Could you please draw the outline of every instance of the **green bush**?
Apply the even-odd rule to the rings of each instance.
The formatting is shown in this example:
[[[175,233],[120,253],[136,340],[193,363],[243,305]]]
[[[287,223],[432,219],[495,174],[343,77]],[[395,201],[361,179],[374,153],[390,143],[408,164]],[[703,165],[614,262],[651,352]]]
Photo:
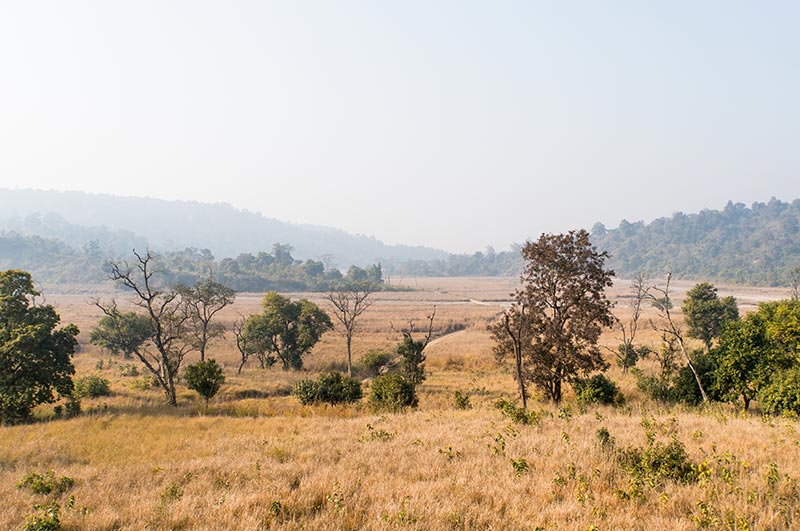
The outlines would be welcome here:
[[[25,488],[36,494],[43,495],[54,494],[57,496],[67,491],[74,485],[74,481],[71,477],[63,476],[57,479],[53,470],[49,470],[44,474],[37,473],[35,472],[25,475],[17,485],[18,490]]]
[[[80,378],[75,381],[74,388],[74,396],[81,398],[94,398],[104,396],[109,396],[111,393],[109,380],[100,377],[95,375]]]
[[[382,368],[386,366],[391,362],[392,356],[387,352],[379,350],[373,350],[363,356],[360,361],[360,366],[366,374],[372,377],[378,376]]]
[[[314,380],[304,379],[295,383],[291,391],[291,395],[295,397],[304,405],[309,405],[315,403],[317,399],[317,385]]]
[[[776,376],[771,384],[761,391],[759,396],[763,409],[772,414],[785,414],[800,415],[800,368],[794,368]]]
[[[374,379],[370,387],[369,403],[375,410],[383,410],[398,411],[407,408],[412,408],[417,406],[418,402],[414,384],[399,374],[390,373],[379,376]]]
[[[225,377],[222,369],[214,359],[208,359],[186,367],[184,374],[188,387],[197,392],[205,399],[207,405],[209,400],[215,396],[221,386],[225,381]]]
[[[602,374],[598,374],[586,379],[582,379],[575,382],[574,387],[578,402],[581,404],[592,404],[596,403],[607,404],[619,404],[624,401],[624,397],[614,382]]]
[[[512,402],[504,398],[500,398],[494,405],[503,415],[507,417],[513,422],[519,424],[523,424],[538,425],[545,412],[540,412],[528,411],[524,408],[518,407]]]
[[[23,527],[23,531],[57,531],[61,530],[60,513],[61,506],[55,502],[44,505],[36,505],[35,507],[41,514],[29,515],[28,519]]]
[[[333,404],[356,402],[362,397],[361,384],[357,379],[345,376],[339,372],[328,372],[319,376],[316,381],[306,379],[297,382],[292,390],[292,395],[296,397],[302,404],[307,405],[319,402]]]
[[[472,408],[469,396],[460,392],[459,390],[455,390],[453,395],[454,401],[454,405],[456,409],[464,410],[468,410]]]

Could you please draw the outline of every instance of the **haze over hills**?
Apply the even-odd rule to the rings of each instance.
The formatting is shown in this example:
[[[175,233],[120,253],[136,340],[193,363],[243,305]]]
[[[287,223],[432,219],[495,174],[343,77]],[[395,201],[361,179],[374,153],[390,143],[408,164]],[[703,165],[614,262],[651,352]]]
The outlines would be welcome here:
[[[235,257],[241,253],[255,253],[271,249],[275,243],[289,244],[294,248],[293,256],[302,259],[325,257],[328,261],[345,268],[352,264],[363,266],[381,261],[428,260],[447,257],[447,253],[433,248],[385,244],[372,237],[351,234],[329,227],[288,223],[265,217],[261,214],[235,208],[227,203],[203,203],[75,192],[0,189],[0,230],[13,231],[23,235],[55,239],[79,249],[96,239],[105,255],[116,256],[129,253],[132,248],[142,249],[147,246],[158,251],[177,250],[189,247],[210,250],[216,258]]]
[[[174,275],[198,275],[209,265],[222,275],[228,274],[232,283],[257,290],[276,277],[260,265],[275,259],[266,256],[277,242],[291,246],[294,269],[277,271],[280,286],[288,286],[287,282],[306,282],[305,286],[325,285],[324,270],[382,263],[384,272],[395,275],[444,276],[518,276],[523,266],[518,246],[509,251],[497,252],[490,248],[471,254],[450,254],[426,247],[390,246],[368,236],[355,236],[333,228],[286,223],[221,203],[209,204],[69,192],[21,190],[0,190],[0,268],[17,267],[33,271],[52,282],[87,282],[105,278],[102,269],[105,260],[129,257],[131,249],[150,248],[164,253]],[[609,266],[623,279],[641,272],[658,278],[671,270],[676,278],[760,285],[786,285],[800,263],[800,199],[787,204],[774,198],[766,203],[729,203],[721,210],[706,210],[692,214],[677,213],[648,223],[622,220],[617,228],[609,229],[597,222],[591,230],[593,243],[610,253]],[[302,271],[302,262],[312,260],[305,268],[318,273],[312,278]],[[199,249],[209,249],[214,257],[201,253]]]

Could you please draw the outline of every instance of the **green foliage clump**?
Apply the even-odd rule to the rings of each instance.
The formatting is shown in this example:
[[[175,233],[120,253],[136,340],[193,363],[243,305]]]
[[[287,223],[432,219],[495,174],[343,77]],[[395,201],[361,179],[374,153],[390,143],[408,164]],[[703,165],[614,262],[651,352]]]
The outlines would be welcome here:
[[[72,324],[56,330],[61,318],[51,305],[33,304],[39,292],[35,290],[30,273],[17,270],[0,271],[0,425],[19,423],[30,419],[32,409],[39,404],[56,402],[56,396],[69,397],[73,390],[72,376],[75,371],[71,359],[77,346],[78,328]]]
[[[308,405],[320,402],[331,404],[349,403],[357,401],[362,398],[362,392],[361,383],[355,378],[348,377],[339,372],[333,371],[319,375],[316,381],[305,379],[296,383],[292,390],[292,394],[304,405]]]
[[[185,379],[189,388],[196,391],[205,399],[206,403],[218,392],[225,379],[223,371],[214,359],[205,360],[192,365],[187,366],[185,370]]]
[[[696,285],[687,292],[684,302],[681,308],[686,320],[689,337],[700,339],[705,345],[707,351],[711,348],[712,341],[720,336],[727,323],[738,320],[739,314],[736,299],[730,296],[721,298],[717,295],[717,289],[707,281]]]
[[[453,394],[454,406],[456,409],[463,410],[468,410],[472,408],[469,396],[465,394],[458,390],[455,390]]]
[[[518,407],[511,401],[504,398],[501,398],[495,402],[494,406],[505,416],[509,418],[513,422],[518,424],[537,425],[540,421],[542,414],[537,412],[529,411],[524,408]]]
[[[369,402],[373,409],[380,410],[398,411],[403,409],[416,407],[418,403],[418,398],[416,394],[415,385],[402,375],[393,373],[377,376],[373,381],[370,386]]]
[[[17,485],[17,489],[29,489],[33,494],[44,495],[53,494],[57,496],[69,490],[74,484],[74,479],[67,476],[56,477],[53,470],[49,470],[44,475],[36,472],[30,473],[24,476]]]
[[[23,531],[57,531],[61,530],[60,513],[61,508],[59,504],[54,501],[44,505],[36,505],[35,507],[39,512],[39,514],[34,514],[29,516],[27,521],[23,527]]]
[[[300,370],[303,365],[303,358],[316,344],[324,333],[332,329],[333,325],[327,313],[313,302],[305,299],[294,301],[271,290],[264,295],[262,303],[263,311],[259,314],[251,315],[244,324],[243,340],[247,347],[247,354],[253,354],[261,358],[268,359],[275,355],[282,362],[284,371],[290,369]]]
[[[634,494],[640,494],[644,487],[657,488],[667,481],[675,481],[687,483],[695,481],[697,477],[696,471],[698,467],[691,462],[683,444],[676,436],[672,435],[669,444],[656,440],[655,432],[645,430],[647,444],[643,447],[631,447],[618,450],[617,461],[623,469],[631,475],[633,483],[632,490]]]
[[[368,375],[372,377],[375,377],[379,375],[382,368],[386,367],[392,361],[392,356],[390,353],[380,350],[372,350],[363,356],[360,361],[360,365],[363,371]]]
[[[774,414],[787,414],[800,416],[800,367],[796,367],[792,369],[784,372],[776,377],[773,382],[764,388],[759,395],[763,408],[768,412]]]
[[[597,403],[606,404],[619,404],[624,402],[624,397],[615,383],[602,374],[598,374],[589,378],[577,380],[574,385],[577,398],[579,403],[584,405]]]
[[[78,378],[75,382],[74,393],[76,397],[83,398],[94,398],[104,396],[109,396],[111,393],[109,380],[94,375]]]
[[[403,339],[397,347],[397,352],[401,360],[401,371],[404,378],[415,386],[423,382],[426,378],[424,364],[426,357],[423,352],[427,344],[427,341],[421,340],[414,340],[410,333],[404,333]]]

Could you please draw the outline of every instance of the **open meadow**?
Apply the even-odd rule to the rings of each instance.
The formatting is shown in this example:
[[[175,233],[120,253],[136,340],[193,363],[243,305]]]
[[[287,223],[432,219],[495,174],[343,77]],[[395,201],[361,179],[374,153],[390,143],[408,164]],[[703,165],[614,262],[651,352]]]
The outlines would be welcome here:
[[[212,345],[208,354],[225,368],[226,382],[207,408],[194,392],[180,385],[177,408],[168,407],[137,361],[117,358],[88,343],[88,333],[103,315],[91,302],[92,297],[124,299],[124,294],[99,287],[94,293],[46,294],[46,302],[56,306],[64,322],[79,325],[81,351],[74,356],[77,376],[98,375],[111,381],[111,396],[82,400],[82,415],[68,420],[52,420],[52,405],[38,408],[34,424],[0,428],[0,530],[22,530],[31,515],[44,515],[50,502],[59,503],[61,529],[94,531],[207,529],[456,530],[485,529],[568,530],[800,530],[800,426],[795,419],[762,416],[757,406],[746,416],[731,405],[714,404],[701,408],[662,405],[647,398],[636,386],[635,378],[617,367],[608,348],[609,375],[627,398],[621,406],[580,406],[570,389],[560,407],[534,401],[524,422],[515,422],[493,405],[501,398],[515,400],[515,383],[509,366],[496,364],[487,327],[510,301],[517,279],[487,278],[418,278],[395,281],[415,290],[375,293],[354,339],[354,361],[373,349],[393,350],[411,320],[421,331],[435,305],[434,338],[425,351],[427,378],[419,387],[419,408],[401,413],[375,413],[365,404],[303,406],[289,393],[295,381],[345,367],[344,337],[329,331],[307,357],[303,372],[261,369],[253,359],[237,374],[240,359],[232,333]],[[720,286],[719,295],[736,295],[742,314],[754,310],[758,302],[783,298],[786,290]],[[238,316],[259,312],[261,294],[242,294],[219,314],[229,329]],[[621,280],[608,292],[620,319],[627,319],[628,282]],[[647,324],[657,313],[647,307],[638,341],[658,348],[660,335]],[[39,483],[52,484],[49,494],[19,484],[32,473],[44,474]],[[691,282],[675,282],[673,292],[677,307]],[[600,343],[611,348],[620,342],[615,331],[607,330]],[[327,309],[324,293],[290,294],[308,298]],[[454,391],[469,397],[469,408],[456,407]],[[655,371],[655,361],[646,358],[637,365],[644,372]]]

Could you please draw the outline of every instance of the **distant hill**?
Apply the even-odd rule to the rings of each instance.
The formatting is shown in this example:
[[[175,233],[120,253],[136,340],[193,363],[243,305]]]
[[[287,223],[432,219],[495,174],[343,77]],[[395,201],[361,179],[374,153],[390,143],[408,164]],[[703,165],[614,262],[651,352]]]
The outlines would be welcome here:
[[[616,271],[618,277],[629,277],[641,271],[651,276],[663,275],[670,269],[676,278],[759,285],[787,285],[793,269],[800,266],[800,199],[788,204],[774,198],[766,203],[755,202],[749,208],[743,204],[730,202],[721,210],[704,210],[695,214],[676,213],[671,218],[659,218],[647,224],[641,221],[633,223],[623,220],[617,228],[609,230],[599,223],[592,228],[592,240],[595,245],[611,254],[610,266]]]
[[[0,230],[11,231],[24,236],[37,236],[62,242],[76,249],[81,249],[93,242],[100,247],[104,255],[118,256],[146,246],[158,251],[168,251],[188,248],[209,249],[216,258],[235,257],[242,253],[256,253],[271,249],[276,242],[293,246],[293,255],[300,259],[321,259],[345,268],[351,265],[365,266],[381,261],[429,260],[447,258],[447,253],[432,248],[387,245],[372,237],[350,234],[340,230],[327,227],[286,223],[222,203],[213,204],[70,192],[0,189]]]
[[[598,222],[591,231],[592,242],[600,249],[610,252],[608,264],[620,278],[630,278],[640,272],[653,277],[661,277],[671,270],[675,278],[716,282],[779,286],[788,285],[793,269],[800,266],[800,199],[788,204],[772,198],[768,203],[755,203],[749,208],[743,204],[730,202],[721,210],[704,210],[695,214],[676,213],[671,218],[660,218],[648,223],[622,221],[618,228],[608,229]],[[519,275],[524,265],[516,244],[513,250],[496,253],[490,249],[470,255],[451,255],[445,259],[389,264],[387,271],[392,274],[440,276],[475,275]]]

